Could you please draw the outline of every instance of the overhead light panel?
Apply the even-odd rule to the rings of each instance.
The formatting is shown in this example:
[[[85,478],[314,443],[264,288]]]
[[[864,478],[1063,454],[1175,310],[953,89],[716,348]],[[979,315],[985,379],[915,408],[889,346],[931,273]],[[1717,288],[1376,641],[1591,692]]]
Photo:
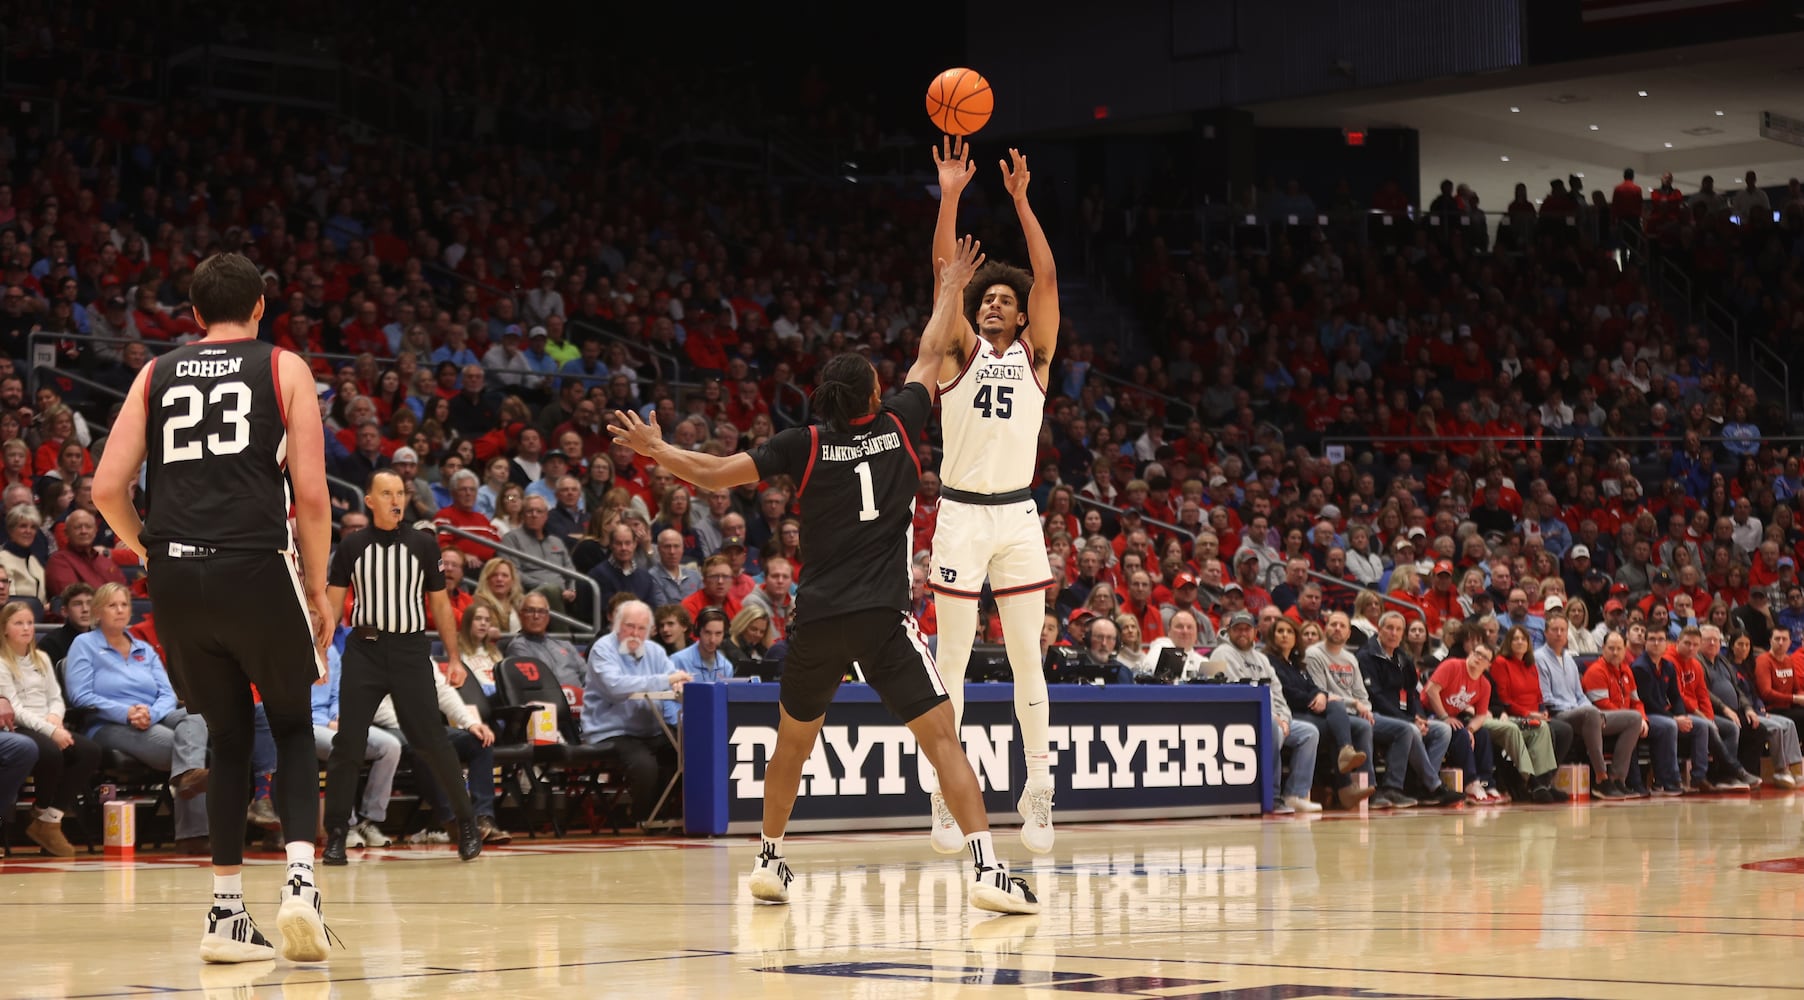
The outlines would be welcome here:
[[[1648,92],[1645,90],[1638,90],[1638,96],[1644,98],[1648,97]]]
[[[1594,131],[1600,130],[1600,126],[1596,124],[1589,125],[1589,130]]]
[[[1717,110],[1713,113],[1718,117],[1722,117],[1726,115],[1725,111],[1721,110]]]
[[[1512,113],[1520,113],[1521,110],[1519,106],[1512,106],[1508,109]]]
[[[1505,155],[1500,156],[1500,161],[1505,162],[1509,162],[1511,157]]]
[[[1665,142],[1663,147],[1670,149],[1675,145],[1671,142]]]

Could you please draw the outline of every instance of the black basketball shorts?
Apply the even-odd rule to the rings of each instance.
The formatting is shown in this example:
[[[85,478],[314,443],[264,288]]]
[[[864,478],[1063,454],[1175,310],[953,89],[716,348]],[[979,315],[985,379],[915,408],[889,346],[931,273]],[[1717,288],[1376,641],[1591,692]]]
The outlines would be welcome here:
[[[213,702],[213,692],[222,685],[230,691],[247,681],[257,687],[266,705],[287,712],[296,702],[310,713],[311,687],[319,675],[304,594],[292,556],[278,551],[229,551],[205,558],[175,558],[152,551],[149,566],[149,589],[159,638],[167,655],[167,667],[175,692],[193,709]]]
[[[889,711],[906,724],[948,700],[946,690],[926,641],[913,616],[887,607],[844,614],[806,623],[793,629],[781,677],[781,704],[791,717],[808,723],[824,715],[846,673],[856,661],[866,682],[876,691]]]

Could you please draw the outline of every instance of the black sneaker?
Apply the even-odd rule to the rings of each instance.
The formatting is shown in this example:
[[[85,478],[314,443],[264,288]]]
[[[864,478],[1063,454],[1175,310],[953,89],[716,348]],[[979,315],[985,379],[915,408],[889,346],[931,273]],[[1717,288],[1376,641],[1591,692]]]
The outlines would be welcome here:
[[[1545,787],[1549,795],[1549,801],[1556,804],[1570,802],[1572,797],[1569,793],[1551,784]]]
[[[1607,779],[1599,783],[1591,789],[1594,798],[1605,800],[1619,800],[1629,797],[1628,793],[1612,779]]]
[[[347,834],[345,830],[334,829],[328,832],[326,843],[321,859],[324,865],[333,866],[343,866],[348,864],[346,840]]]
[[[1434,807],[1441,807],[1457,805],[1466,800],[1463,793],[1453,791],[1448,785],[1442,783],[1437,790],[1429,793],[1423,804]]]
[[[1553,802],[1552,793],[1554,791],[1551,787],[1543,785],[1536,785],[1531,787],[1530,794],[1530,798],[1534,803],[1543,804],[1547,804]]]
[[[459,858],[466,861],[472,860],[481,854],[483,842],[483,832],[478,822],[473,817],[466,821],[451,820],[451,832],[458,845]]]

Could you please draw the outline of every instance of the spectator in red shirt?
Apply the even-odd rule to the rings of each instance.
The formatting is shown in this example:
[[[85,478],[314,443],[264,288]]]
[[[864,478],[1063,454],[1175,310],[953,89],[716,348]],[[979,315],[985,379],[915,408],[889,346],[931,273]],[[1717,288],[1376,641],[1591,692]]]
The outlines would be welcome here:
[[[98,527],[95,517],[84,509],[76,508],[70,512],[65,520],[67,544],[51,556],[46,568],[47,593],[59,594],[74,583],[85,583],[97,589],[105,583],[127,584],[122,571],[108,551],[94,545]]]
[[[1136,570],[1127,580],[1126,597],[1120,604],[1120,613],[1130,616],[1139,622],[1140,638],[1145,642],[1150,642],[1165,635],[1164,620],[1160,609],[1153,599],[1153,578],[1146,570]]]
[[[731,591],[736,575],[732,561],[727,555],[718,554],[707,558],[702,567],[703,587],[682,601],[682,605],[692,618],[705,607],[717,607],[731,619],[737,616],[742,606],[741,600],[732,595]]]
[[[379,358],[387,356],[389,352],[388,341],[379,318],[377,304],[371,300],[366,300],[358,306],[356,317],[341,328],[341,332],[345,351],[353,355],[367,353]]]
[[[1625,223],[1640,230],[1643,210],[1643,190],[1635,181],[1635,171],[1631,168],[1625,168],[1623,172],[1623,181],[1614,188],[1611,201],[1611,214],[1614,221],[1619,224]]]
[[[460,468],[451,478],[452,503],[440,509],[434,520],[434,525],[455,527],[499,542],[500,538],[490,519],[475,508],[480,485],[478,476],[469,469]],[[493,548],[463,537],[440,533],[440,544],[462,552],[467,570],[478,570],[494,553]]]

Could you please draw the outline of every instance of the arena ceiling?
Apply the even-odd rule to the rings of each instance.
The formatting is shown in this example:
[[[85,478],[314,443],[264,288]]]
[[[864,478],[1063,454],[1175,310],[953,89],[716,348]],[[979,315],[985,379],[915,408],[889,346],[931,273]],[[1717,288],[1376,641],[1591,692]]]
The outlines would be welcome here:
[[[1763,187],[1783,184],[1788,177],[1804,175],[1804,147],[1760,136],[1763,111],[1804,120],[1804,32],[1722,44],[1486,74],[1402,88],[1357,91],[1251,107],[1260,126],[1409,127],[1420,133],[1423,192],[1432,192],[1442,176],[1474,186],[1487,210],[1503,210],[1517,181],[1528,182],[1531,197],[1542,197],[1551,178],[1584,171],[1589,189],[1613,187],[1624,167],[1634,167],[1643,184],[1657,184],[1660,171],[1671,170],[1682,190],[1696,190],[1700,176],[1714,174],[1718,189],[1734,189],[1747,169],[1757,170]]]

